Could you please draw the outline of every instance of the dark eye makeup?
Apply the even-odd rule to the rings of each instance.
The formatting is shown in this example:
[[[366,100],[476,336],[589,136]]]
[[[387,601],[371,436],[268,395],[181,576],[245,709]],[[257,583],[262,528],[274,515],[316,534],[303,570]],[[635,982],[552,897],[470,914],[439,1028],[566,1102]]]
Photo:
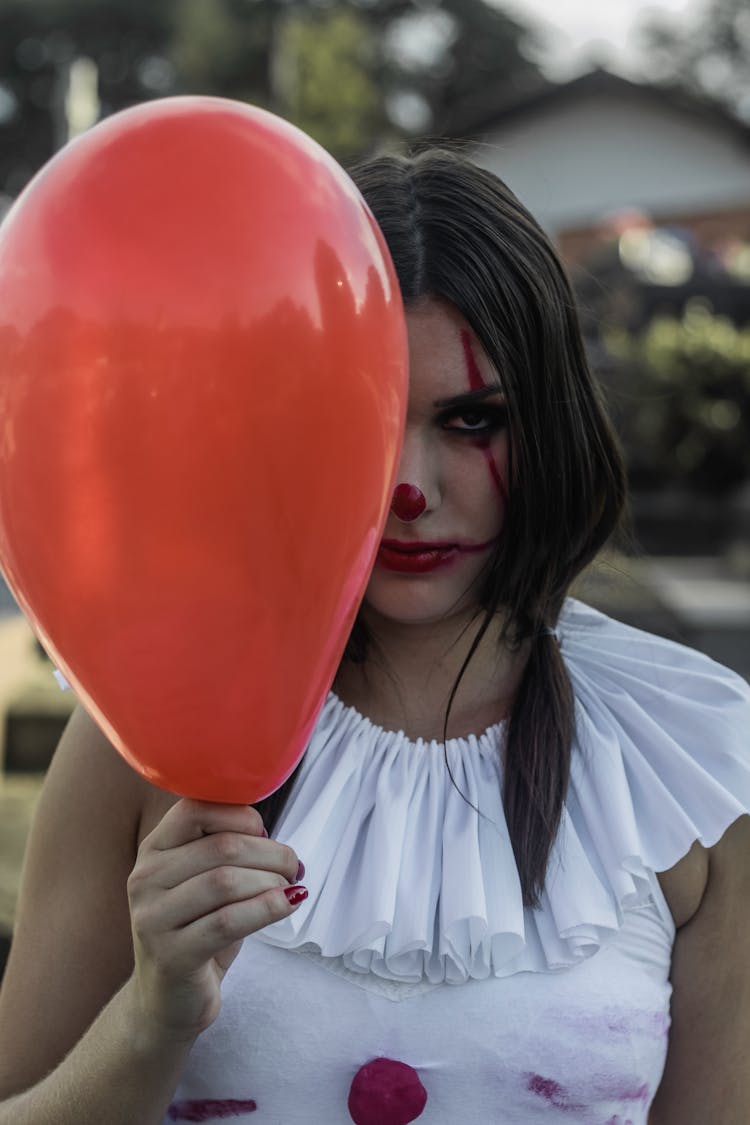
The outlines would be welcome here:
[[[471,437],[491,435],[500,431],[507,425],[508,413],[506,403],[478,403],[464,408],[444,411],[438,417],[438,423],[444,431],[457,435],[463,435]]]

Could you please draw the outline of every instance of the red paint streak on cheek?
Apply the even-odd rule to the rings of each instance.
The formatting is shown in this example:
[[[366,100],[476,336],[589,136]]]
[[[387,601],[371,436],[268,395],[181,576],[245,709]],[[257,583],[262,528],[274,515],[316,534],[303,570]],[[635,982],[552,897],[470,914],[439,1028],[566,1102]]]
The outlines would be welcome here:
[[[508,498],[506,486],[497,464],[489,451],[487,451],[486,458],[494,484],[505,505],[507,505]]]
[[[492,449],[490,447],[490,441],[486,438],[478,438],[473,441],[474,447],[483,453],[494,487],[507,507],[508,497],[506,484],[500,469],[493,455]]]
[[[487,385],[482,376],[472,345],[470,333],[464,329],[461,333],[461,341],[464,354],[469,387],[472,391],[484,389]],[[486,439],[478,439],[475,445],[483,452],[494,487],[506,505],[508,500],[506,485],[496,461]]]

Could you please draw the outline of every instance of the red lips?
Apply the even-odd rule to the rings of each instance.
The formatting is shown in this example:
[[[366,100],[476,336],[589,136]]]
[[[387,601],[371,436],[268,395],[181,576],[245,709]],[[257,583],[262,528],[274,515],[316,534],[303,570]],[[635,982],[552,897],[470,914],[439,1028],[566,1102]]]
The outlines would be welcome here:
[[[395,540],[382,540],[375,563],[385,569],[398,572],[416,574],[427,573],[450,564],[456,560],[463,554],[471,554],[484,551],[494,544],[494,539],[482,544],[462,544],[446,542],[410,542]]]

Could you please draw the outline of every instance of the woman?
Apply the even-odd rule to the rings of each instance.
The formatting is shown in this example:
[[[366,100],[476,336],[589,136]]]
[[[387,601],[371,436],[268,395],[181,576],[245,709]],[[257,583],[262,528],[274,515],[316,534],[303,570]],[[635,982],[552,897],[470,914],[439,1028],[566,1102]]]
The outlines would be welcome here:
[[[572,298],[556,256],[536,224],[502,183],[458,157],[435,150],[413,159],[377,158],[354,172],[391,248],[405,301],[410,345],[410,395],[405,439],[391,513],[357,625],[297,776],[257,810],[177,800],[134,775],[80,710],[73,718],[50,770],[30,843],[23,897],[0,1012],[0,1122],[142,1124],[218,1120],[403,1125],[407,1122],[575,1122],[603,1125],[740,1125],[750,1117],[750,984],[745,937],[750,919],[748,692],[745,683],[697,653],[622,626],[565,597],[571,582],[616,528],[625,492],[620,459],[586,367]]]

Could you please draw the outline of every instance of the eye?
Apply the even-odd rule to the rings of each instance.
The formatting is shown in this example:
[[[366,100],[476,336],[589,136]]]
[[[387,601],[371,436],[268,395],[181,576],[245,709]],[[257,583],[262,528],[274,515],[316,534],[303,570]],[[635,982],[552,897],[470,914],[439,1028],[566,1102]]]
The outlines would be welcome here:
[[[507,406],[486,404],[461,411],[447,412],[440,417],[440,425],[443,430],[458,435],[464,434],[470,436],[480,435],[485,436],[493,434],[504,428],[507,423]]]

